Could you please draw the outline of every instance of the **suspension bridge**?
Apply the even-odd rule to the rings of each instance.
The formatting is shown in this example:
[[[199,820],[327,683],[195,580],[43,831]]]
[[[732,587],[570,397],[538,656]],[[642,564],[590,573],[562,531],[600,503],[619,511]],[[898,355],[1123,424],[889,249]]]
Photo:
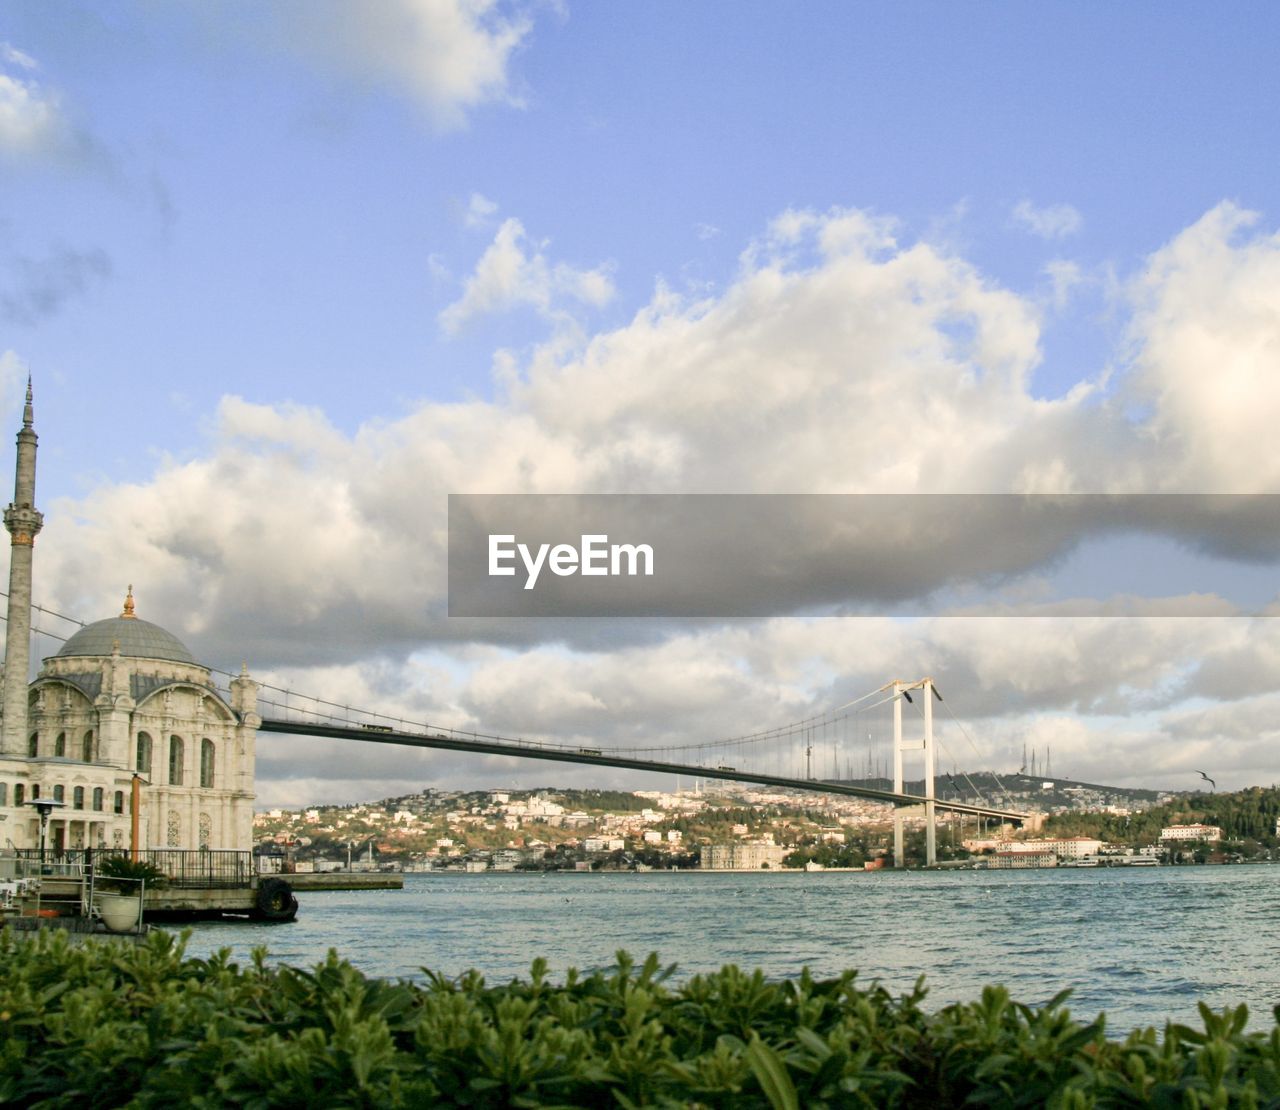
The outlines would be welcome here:
[[[830,711],[772,729],[710,741],[652,746],[599,748],[444,728],[334,703],[263,684],[258,700],[263,716],[259,731],[635,770],[667,775],[733,781],[775,788],[866,799],[894,806],[894,860],[904,860],[904,808],[923,808],[927,865],[935,865],[937,814],[950,813],[1018,825],[1030,819],[1029,813],[983,799],[970,780],[975,800],[936,795],[936,757],[938,742],[933,720],[933,704],[943,699],[931,677],[907,682],[898,679]],[[869,713],[890,706],[892,719],[892,782],[888,789],[836,777],[842,754],[849,771],[851,742]],[[905,792],[905,756],[917,752],[923,762],[923,795]],[[920,731],[909,731],[904,721],[904,705],[919,708]],[[827,759],[834,773],[827,779],[813,774],[815,752],[819,767]]]

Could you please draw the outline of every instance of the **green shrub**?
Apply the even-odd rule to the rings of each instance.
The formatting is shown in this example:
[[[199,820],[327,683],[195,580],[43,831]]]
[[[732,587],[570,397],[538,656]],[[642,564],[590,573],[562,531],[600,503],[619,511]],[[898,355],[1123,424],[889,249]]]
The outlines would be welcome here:
[[[134,860],[125,855],[109,855],[100,857],[94,865],[94,881],[97,889],[125,894],[136,894],[139,890],[139,881],[144,881],[149,888],[157,889],[167,885],[168,879],[164,872],[152,864],[142,860]]]
[[[927,1012],[923,983],[897,998],[878,985],[858,986],[854,972],[819,981],[807,973],[779,982],[731,966],[675,984],[655,955],[639,965],[623,952],[609,969],[549,983],[545,961],[534,961],[529,978],[491,987],[474,971],[454,979],[428,971],[422,984],[370,979],[333,953],[313,970],[269,966],[261,949],[244,968],[223,951],[207,959],[186,958],[182,940],[158,931],[138,946],[103,940],[74,945],[58,930],[17,936],[0,932],[0,1104],[41,1107],[485,1107],[577,1106],[739,1108],[905,1107],[1280,1106],[1280,1027],[1249,1034],[1244,1006],[1218,1014],[1201,1007],[1203,1030],[1175,1024],[1108,1041],[1103,1017],[1084,1024],[1070,1017],[1063,995],[1038,1008],[1015,1003],[1001,987],[987,987],[979,1000]]]

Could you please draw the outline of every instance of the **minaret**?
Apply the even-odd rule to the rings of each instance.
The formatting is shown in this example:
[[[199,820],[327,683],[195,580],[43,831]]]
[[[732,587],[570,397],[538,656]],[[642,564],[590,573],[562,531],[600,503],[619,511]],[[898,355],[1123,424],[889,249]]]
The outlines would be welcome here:
[[[29,376],[21,431],[17,435],[17,458],[14,499],[4,512],[4,523],[11,536],[11,558],[7,612],[3,723],[0,733],[0,753],[7,755],[25,755],[27,748],[28,677],[30,653],[33,547],[35,537],[42,527],[43,516],[34,506],[37,437],[33,427],[33,404],[31,381]]]

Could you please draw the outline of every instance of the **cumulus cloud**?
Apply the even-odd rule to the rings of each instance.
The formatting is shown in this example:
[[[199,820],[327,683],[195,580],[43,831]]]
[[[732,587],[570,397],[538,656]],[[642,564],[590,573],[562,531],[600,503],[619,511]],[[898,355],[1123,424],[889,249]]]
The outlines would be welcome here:
[[[563,315],[565,301],[600,308],[614,297],[615,289],[607,265],[585,271],[562,263],[552,265],[542,252],[545,245],[531,243],[520,220],[508,217],[499,228],[493,240],[466,281],[462,296],[439,313],[439,322],[447,333],[455,333],[469,320],[477,316],[524,306],[531,307],[543,316],[554,319]],[[495,209],[480,205],[485,216]],[[469,216],[477,207],[473,196]]]
[[[1014,207],[1011,214],[1015,225],[1043,239],[1052,240],[1069,237],[1079,231],[1083,223],[1083,217],[1073,206],[1063,203],[1037,207],[1025,198]]]
[[[204,458],[166,466],[145,486],[107,488],[76,512],[95,539],[67,549],[119,551],[177,599],[196,581],[207,606],[180,606],[194,631],[232,637],[241,618],[253,614],[262,635],[311,653],[366,626],[393,651],[418,641],[471,637],[471,627],[443,621],[445,497],[466,492],[966,493],[1169,490],[1167,475],[1188,461],[1174,432],[1185,417],[1157,402],[1150,426],[1136,427],[1085,382],[1057,400],[1034,399],[1025,385],[1040,352],[1034,305],[993,285],[964,261],[920,244],[898,246],[888,225],[860,213],[787,213],[751,251],[738,278],[720,297],[688,302],[661,288],[633,320],[571,351],[549,343],[516,372],[499,400],[424,405],[401,419],[343,436],[318,412],[225,400],[214,440]],[[1030,535],[1031,547],[1018,549],[976,511],[945,525],[905,503],[882,520],[874,540],[889,569],[929,573],[957,565],[976,573],[1035,567],[1108,520],[1106,502]],[[551,306],[555,267],[528,249],[518,221],[507,220],[460,302],[469,311],[521,299]],[[1253,517],[1178,508],[1152,512],[1145,527],[1232,558],[1274,559]],[[1224,426],[1218,433],[1242,459],[1239,486],[1213,475],[1221,492],[1257,492],[1270,456],[1264,438],[1253,445]],[[1182,364],[1138,343],[1141,388],[1148,389],[1161,373],[1177,386]],[[1158,303],[1185,268],[1157,258],[1141,285],[1146,303]],[[1267,240],[1238,243],[1239,276],[1265,284]],[[805,529],[814,571],[851,550],[848,533],[829,545],[820,530]],[[93,584],[99,571],[83,558],[57,579]],[[487,635],[501,643],[538,636],[498,622]],[[1266,341],[1242,326],[1236,333],[1245,352]],[[1265,365],[1253,364],[1255,394],[1265,393]],[[808,591],[786,604],[831,600]],[[1161,334],[1138,317],[1134,334]],[[318,541],[299,546],[292,538],[316,532]],[[897,596],[891,582],[875,596]]]
[[[425,404],[402,417],[344,434],[319,411],[225,399],[208,449],[192,460],[166,462],[147,483],[106,486],[84,500],[49,506],[38,553],[45,603],[91,617],[117,611],[122,584],[135,582],[141,614],[186,637],[201,657],[233,667],[248,656],[253,670],[293,689],[341,691],[337,698],[462,727],[615,743],[723,735],[794,719],[898,675],[932,673],[997,765],[1013,766],[1031,724],[1071,751],[1072,774],[1106,780],[1182,774],[1186,754],[1169,739],[1191,729],[1180,716],[1201,697],[1232,705],[1248,697],[1232,676],[1280,685],[1280,651],[1267,621],[1050,618],[809,621],[795,615],[743,625],[451,620],[444,618],[446,495],[461,492],[1271,492],[1279,465],[1264,430],[1275,426],[1273,372],[1279,334],[1280,242],[1235,207],[1219,207],[1145,261],[1129,290],[1134,305],[1121,386],[1108,393],[1088,375],[1060,398],[1033,398],[1027,386],[1042,344],[1038,307],[951,252],[907,241],[891,222],[856,211],[785,212],[743,255],[738,274],[718,296],[684,299],[661,285],[630,321],[570,347],[552,340],[512,367],[497,399]],[[555,313],[557,267],[508,219],[467,286],[456,319],[516,303]],[[1213,724],[1225,777],[1253,775],[1258,756],[1246,718]],[[915,533],[905,512],[884,549],[964,558]],[[479,765],[414,755],[413,775],[462,776]],[[1271,558],[1245,530],[1225,529],[1227,553]],[[1220,530],[1200,520],[1183,536],[1175,519],[1159,526],[1193,544]],[[561,769],[532,769],[533,781],[567,781]],[[1073,716],[1084,730],[1069,733],[1053,722]]]
[[[1259,218],[1228,202],[1217,206],[1152,257],[1131,288],[1136,308],[1130,331],[1134,349],[1131,382],[1136,399],[1154,409],[1141,431],[1164,464],[1151,478],[1154,488],[1272,492],[1280,489],[1280,458],[1270,445],[1280,418],[1280,395],[1274,374],[1280,361],[1280,234],[1249,234]]]
[[[280,11],[282,42],[345,73],[394,88],[413,98],[440,129],[461,127],[470,112],[488,102],[520,103],[511,88],[509,69],[512,56],[531,31],[532,21],[521,6],[486,0],[383,0],[378,4],[353,6],[340,0],[311,0],[307,3],[290,5]]]

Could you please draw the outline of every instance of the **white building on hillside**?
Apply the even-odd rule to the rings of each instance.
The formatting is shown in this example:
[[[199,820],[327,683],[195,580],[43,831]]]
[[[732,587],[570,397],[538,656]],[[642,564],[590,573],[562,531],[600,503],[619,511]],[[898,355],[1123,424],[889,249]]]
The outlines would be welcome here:
[[[1222,839],[1222,832],[1220,827],[1200,824],[1165,826],[1161,833],[1160,841],[1218,841]]]

